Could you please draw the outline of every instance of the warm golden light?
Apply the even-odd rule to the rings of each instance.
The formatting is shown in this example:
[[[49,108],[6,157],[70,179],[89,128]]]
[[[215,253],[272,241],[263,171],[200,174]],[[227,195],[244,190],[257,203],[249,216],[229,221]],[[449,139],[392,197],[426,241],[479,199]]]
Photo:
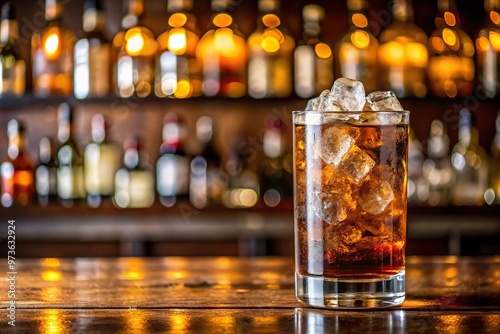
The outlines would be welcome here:
[[[144,40],[140,32],[129,36],[128,37],[126,45],[126,49],[127,53],[132,54],[130,55],[137,54],[141,51],[144,46]]]
[[[491,31],[490,34],[489,38],[491,45],[496,51],[500,51],[500,34],[497,32]]]
[[[275,38],[271,36],[267,36],[262,39],[261,44],[262,49],[267,52],[272,53],[276,52],[280,49],[280,45],[279,41]]]
[[[445,43],[450,46],[455,46],[455,45],[457,42],[457,37],[454,31],[448,28],[444,28],[446,29],[443,29],[442,36]]]
[[[175,313],[172,313],[168,319],[170,323],[170,330],[173,332],[182,332],[188,329],[190,317],[188,315],[175,311]]]
[[[18,171],[15,175],[15,183],[16,183],[20,186],[26,187],[31,185],[33,182],[33,174],[30,172],[32,171]]]
[[[42,265],[46,267],[56,267],[60,266],[60,261],[56,258],[47,258],[42,261]]]
[[[66,332],[63,323],[64,323],[59,310],[51,309],[43,310],[43,315],[42,313],[41,319],[40,332],[47,334],[57,334],[61,333]]]
[[[327,59],[331,57],[332,55],[332,51],[330,47],[326,44],[324,43],[318,43],[315,47],[315,52],[318,57],[323,59]]]
[[[447,25],[451,26],[455,26],[456,24],[456,19],[452,12],[445,12],[444,14],[444,18]]]
[[[370,37],[367,32],[359,30],[354,32],[351,36],[351,41],[353,45],[360,49],[362,49],[367,48],[370,43]]]
[[[186,51],[187,46],[186,31],[184,28],[175,28],[170,31],[168,41],[168,50],[178,55],[183,55]]]
[[[428,52],[427,48],[423,45],[419,43],[409,43],[406,47],[406,54],[410,65],[418,67],[426,67],[428,63]]]
[[[47,58],[52,60],[57,58],[59,54],[60,37],[59,36],[57,32],[53,32],[55,33],[50,34],[47,38],[44,45],[44,50],[47,57]]]
[[[499,13],[495,11],[491,11],[490,14],[490,18],[493,23],[497,25],[500,25],[500,15]]]
[[[60,280],[62,276],[61,272],[53,270],[46,270],[42,272],[42,279],[46,281],[58,281]]]
[[[218,53],[224,56],[229,57],[236,55],[237,51],[236,46],[234,42],[234,35],[232,30],[228,28],[220,28],[215,31],[214,37],[214,41],[215,47]]]
[[[352,21],[355,26],[359,28],[364,28],[368,26],[368,21],[364,14],[357,13],[352,16]]]
[[[279,17],[273,14],[268,14],[263,16],[262,21],[265,26],[269,28],[274,28],[278,27],[281,23]]]
[[[136,269],[130,269],[125,272],[125,279],[132,280],[140,280],[144,278],[144,274],[138,270]]]
[[[227,14],[223,13],[216,15],[213,19],[213,23],[215,26],[223,28],[223,27],[227,27],[231,25],[233,20],[231,16]]]
[[[169,26],[177,28],[178,27],[182,27],[187,21],[187,16],[183,13],[175,13],[171,15],[168,21],[168,24]]]
[[[180,80],[177,82],[177,86],[174,92],[174,96],[177,98],[186,98],[192,95],[192,87],[191,83],[187,80]]]
[[[185,271],[180,270],[177,270],[175,271],[170,272],[166,275],[170,278],[177,279],[182,279],[187,277],[187,272]]]
[[[444,52],[445,46],[443,39],[439,37],[432,37],[431,42],[431,44],[434,50],[438,53]]]

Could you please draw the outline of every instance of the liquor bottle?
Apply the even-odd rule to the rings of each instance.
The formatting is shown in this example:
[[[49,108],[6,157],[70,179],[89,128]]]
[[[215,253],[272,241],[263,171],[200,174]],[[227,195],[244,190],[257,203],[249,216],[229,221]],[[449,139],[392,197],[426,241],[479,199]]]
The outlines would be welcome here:
[[[104,36],[103,32],[105,20],[102,5],[100,0],[86,0],[84,8],[83,23],[84,36],[76,42],[74,50],[74,94],[76,98],[81,99],[92,97],[102,97],[108,95],[111,90],[111,46]]]
[[[193,4],[192,0],[169,0],[167,9],[169,14],[167,30],[157,38],[160,51],[157,61],[156,69],[157,71],[155,83],[155,94],[160,97],[188,98],[192,96],[199,96],[202,92],[202,88],[201,65],[196,56],[196,50],[199,40],[199,31],[195,16],[190,13]]]
[[[91,123],[91,130],[92,142],[86,146],[84,153],[85,186],[87,194],[87,202],[92,207],[98,207],[101,203],[102,199],[108,199],[112,197],[114,193],[114,177],[121,164],[121,149],[119,145],[109,139],[109,124],[101,114],[97,114],[93,116]]]
[[[256,173],[249,167],[248,160],[237,147],[240,145],[236,145],[231,152],[226,164],[226,170],[228,177],[228,187],[223,191],[221,199],[224,205],[229,208],[246,208],[253,207],[258,202],[259,194],[259,182]],[[236,142],[239,144],[242,142],[238,141]]]
[[[155,195],[154,176],[152,168],[145,160],[141,155],[141,148],[138,138],[131,137],[126,140],[124,144],[124,166],[118,170],[115,176],[115,183],[114,204],[120,208],[148,208],[154,203]]]
[[[310,4],[303,7],[303,17],[304,25],[303,40],[296,49],[294,55],[295,91],[298,96],[304,98],[308,98],[319,95],[324,89],[330,89],[334,78],[333,69],[333,53],[329,45],[321,39],[321,27],[320,25],[324,18],[325,12],[323,8],[317,5]]]
[[[459,141],[454,147],[452,151],[451,161],[455,171],[456,181],[452,195],[452,202],[456,205],[482,205],[484,201],[484,194],[488,187],[488,157],[485,151],[479,144],[479,134],[477,129],[473,125],[470,112],[466,109],[462,109],[460,113],[459,130]]]
[[[265,129],[263,139],[263,146],[264,158],[261,175],[261,191],[264,203],[270,207],[275,207],[281,203],[284,198],[293,196],[293,174],[292,176],[293,162],[292,155],[286,151],[285,143],[284,124],[280,119],[270,115],[266,120]]]
[[[485,0],[486,22],[483,29],[480,31],[476,40],[478,74],[478,79],[481,91],[486,96],[492,98],[496,96],[500,92],[500,88],[499,84],[500,80],[500,52],[500,1],[496,0]]]
[[[36,177],[36,191],[39,205],[46,206],[50,203],[54,203],[57,198],[57,164],[55,158],[55,147],[51,139],[44,137],[39,141],[39,163],[36,169],[35,175]]]
[[[162,134],[163,138],[163,142],[160,148],[160,155],[157,161],[156,168],[157,177],[156,179],[158,192],[160,197],[160,201],[164,206],[171,207],[179,199],[188,199],[189,181],[190,159],[186,153],[183,146],[186,135],[186,130],[182,120],[174,113],[169,113],[165,116]]]
[[[14,119],[9,122],[7,127],[8,143],[7,158],[0,166],[1,185],[0,200],[4,207],[9,207],[15,204],[25,206],[31,202],[33,193],[33,165],[31,159],[25,151],[25,128],[22,123]]]
[[[378,41],[370,32],[368,28],[368,20],[365,12],[367,8],[367,0],[348,0],[347,4],[350,14],[349,23],[350,27],[348,32],[337,45],[338,57],[336,58],[337,68],[337,73],[339,77],[346,77],[360,81],[364,84],[366,92],[376,91],[377,87],[377,63]]]
[[[412,1],[410,0],[395,0],[392,7],[393,19],[393,23],[386,28],[380,36],[380,44],[378,57],[379,61],[379,73],[381,81],[381,88],[384,90],[393,90],[398,97],[406,97],[410,96],[423,97],[427,94],[426,79],[426,70],[428,63],[428,53],[427,49],[428,39],[425,33],[414,23]]]
[[[408,145],[408,172],[407,193],[408,203],[414,205],[419,204],[418,191],[419,186],[422,182],[422,167],[424,160],[422,145],[420,141],[416,137],[412,128],[410,128],[410,133]]]
[[[197,57],[201,60],[203,72],[203,91],[206,96],[225,96],[235,98],[243,96],[246,91],[246,79],[247,51],[245,39],[238,29],[234,19],[230,11],[230,0],[212,0],[211,6],[215,14],[212,16],[208,30],[200,40],[197,49]]]
[[[201,153],[193,157],[190,166],[189,198],[193,206],[197,208],[201,208],[205,207],[209,204],[219,203],[223,192],[227,187],[227,176],[222,172],[220,163],[221,161],[220,155],[215,147],[213,139],[214,135],[213,122],[211,118],[207,116],[201,116],[196,123],[196,135],[203,148]]]
[[[261,14],[257,22],[257,28],[249,37],[247,43],[249,55],[248,66],[248,92],[250,96],[255,98],[276,97],[286,97],[291,94],[293,85],[292,72],[293,52],[295,44],[294,40],[285,29],[279,14],[280,0],[259,0],[258,5]]]
[[[23,96],[25,89],[25,76],[26,64],[19,56],[16,42],[19,36],[18,22],[15,16],[15,7],[9,3],[5,3],[2,7],[0,30],[0,42],[1,46],[0,57],[0,69],[1,73],[0,84],[0,97],[7,96]]]
[[[455,0],[438,0],[438,12],[435,22],[437,28],[431,35],[429,42],[429,49],[430,53],[428,71],[428,75],[431,89],[434,94],[441,97],[446,97],[467,96],[471,94],[474,87],[474,79],[475,71],[473,57],[475,52],[473,43],[469,36],[464,31],[460,29],[460,19],[456,5]]]
[[[425,182],[426,190],[419,186],[418,193],[419,199],[423,202],[431,206],[445,206],[449,204],[451,199],[451,192],[455,182],[455,177],[449,154],[450,147],[450,143],[445,126],[441,120],[435,120],[431,123],[430,136],[427,143],[427,152],[428,158],[424,161],[422,169],[422,177]]]
[[[500,111],[497,115],[495,125],[496,123],[496,134],[491,145],[491,149],[492,161],[490,169],[491,169],[491,187],[495,193],[497,203],[500,203]]]
[[[129,97],[135,94],[139,97],[143,98],[149,95],[153,89],[155,70],[155,59],[158,49],[158,45],[151,31],[142,24],[140,20],[144,12],[144,0],[126,0],[127,13],[122,20],[122,30],[115,37],[113,41],[114,47],[119,47],[120,51],[118,52],[116,68],[116,82],[118,95],[121,97]]]
[[[63,205],[67,207],[71,207],[75,201],[80,201],[86,197],[84,181],[84,177],[83,156],[76,142],[75,138],[73,122],[74,113],[71,106],[66,103],[62,103],[58,109],[58,138],[60,145],[57,151],[56,159],[58,167],[57,172],[57,193]]]
[[[47,23],[41,34],[34,34],[32,38],[33,72],[33,76],[34,94],[39,97],[46,97],[50,95],[69,95],[73,89],[73,50],[75,38],[72,32],[61,24],[61,18],[63,11],[63,5],[61,0],[46,0],[45,4],[45,16]]]

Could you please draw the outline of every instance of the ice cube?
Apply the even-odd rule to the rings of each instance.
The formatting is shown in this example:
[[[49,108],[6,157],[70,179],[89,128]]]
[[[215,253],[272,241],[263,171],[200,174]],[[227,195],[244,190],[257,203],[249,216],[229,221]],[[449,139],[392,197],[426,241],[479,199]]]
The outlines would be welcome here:
[[[369,94],[366,98],[366,104],[362,110],[369,111],[402,111],[404,110],[401,105],[396,96],[392,91],[376,91]]]
[[[373,236],[382,236],[388,234],[388,230],[385,223],[385,217],[374,216],[367,213],[361,213],[359,218],[356,222],[360,229]]]
[[[320,96],[313,98],[309,100],[308,101],[305,110],[308,111],[315,111],[319,109],[319,107],[321,99],[321,94]]]
[[[340,241],[346,245],[351,245],[359,241],[362,237],[362,230],[357,226],[353,224],[345,224],[345,223],[340,226],[338,226],[338,235],[340,239]]]
[[[362,209],[371,214],[376,215],[382,213],[388,205],[392,202],[394,198],[394,194],[390,184],[386,181],[375,177],[371,177],[364,182],[359,191],[359,198],[358,202]]]
[[[338,78],[334,83],[331,91],[331,95],[337,100],[342,108],[347,111],[362,111],[366,101],[365,94],[364,86],[361,82],[346,78]]]
[[[339,189],[335,192],[317,192],[316,195],[318,199],[315,206],[316,215],[324,221],[329,224],[335,225],[345,220],[356,208],[356,201],[352,197],[352,193],[349,186],[348,186],[343,189]]]
[[[355,139],[350,136],[336,127],[330,127],[325,130],[322,135],[320,140],[317,141],[314,145],[314,151],[316,155],[322,158],[325,162],[334,166],[338,166],[343,156],[348,152],[350,148],[354,145]]]
[[[370,171],[375,165],[375,163],[371,157],[364,151],[355,145],[350,148],[350,149],[344,156],[340,163],[338,168],[358,184],[363,181]]]

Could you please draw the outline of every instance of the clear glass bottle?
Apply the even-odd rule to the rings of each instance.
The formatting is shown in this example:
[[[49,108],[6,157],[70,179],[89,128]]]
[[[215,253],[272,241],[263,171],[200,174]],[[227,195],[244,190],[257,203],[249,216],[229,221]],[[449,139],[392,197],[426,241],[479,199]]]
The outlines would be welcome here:
[[[41,206],[46,206],[51,203],[55,203],[57,199],[57,164],[55,158],[55,147],[51,139],[47,137],[43,137],[39,143],[39,163],[36,169],[35,175],[36,179],[36,190],[38,202]]]
[[[309,98],[313,96],[318,96],[324,89],[330,89],[334,78],[333,67],[333,53],[330,47],[321,37],[321,23],[324,19],[325,13],[324,9],[318,5],[310,4],[305,6],[302,13],[304,22],[303,29],[303,40],[295,50],[294,55],[295,91],[298,96],[302,98]]]
[[[280,0],[259,0],[258,4],[260,13],[256,29],[249,37],[247,43],[249,55],[248,66],[248,92],[251,97],[255,98],[278,97],[288,97],[292,92],[293,81],[292,77],[293,53],[295,42],[284,27],[281,19],[279,15]]]
[[[459,142],[453,147],[451,159],[455,171],[456,181],[452,195],[452,202],[456,205],[482,205],[484,202],[484,192],[488,189],[489,165],[489,160],[485,150],[479,145],[479,134],[477,129],[473,124],[469,110],[463,108],[460,113],[459,132]]]
[[[15,7],[9,3],[5,3],[2,7],[1,21],[0,26],[0,97],[9,96],[14,96],[19,97],[23,95],[25,91],[25,77],[26,65],[23,59],[19,57],[17,46],[17,42],[19,35],[19,31],[18,22],[15,15]]]
[[[264,159],[262,164],[262,168],[260,180],[262,197],[265,204],[270,207],[275,207],[281,203],[286,197],[290,198],[293,194],[293,158],[286,148],[285,137],[286,139],[284,124],[280,119],[274,116],[269,116],[266,120],[265,129],[263,139],[263,147]]]
[[[241,97],[245,94],[247,86],[247,73],[246,69],[247,63],[247,49],[245,39],[239,30],[230,10],[231,8],[231,0],[212,0],[211,6],[215,14],[212,17],[207,31],[200,40],[197,49],[197,57],[202,62],[203,76],[203,91],[206,96],[223,96],[235,98]]]
[[[0,198],[1,204],[5,207],[9,207],[15,204],[24,206],[29,204],[32,200],[34,187],[33,164],[25,149],[26,144],[25,139],[25,128],[22,123],[14,119],[10,121],[7,126],[8,146],[7,153],[7,157],[0,166],[0,175],[1,179]]]
[[[449,204],[451,200],[451,192],[454,185],[455,179],[453,168],[451,164],[449,151],[450,149],[450,143],[445,126],[441,120],[434,120],[431,125],[430,134],[427,144],[427,153],[428,157],[424,162],[422,172],[423,179],[427,187],[424,193],[423,188],[419,189],[419,198],[425,203],[431,206],[445,206]]]
[[[414,23],[412,1],[410,0],[395,0],[392,7],[393,21],[380,35],[380,44],[378,56],[379,62],[379,70],[381,89],[394,91],[399,98],[412,96],[423,97],[427,94],[426,77],[426,70],[428,63],[428,53],[427,49],[428,39],[424,31]]]
[[[186,136],[186,129],[182,120],[174,113],[167,113],[164,118],[164,122],[162,134],[163,138],[163,142],[160,148],[160,155],[157,161],[156,168],[156,184],[159,195],[160,201],[164,206],[171,207],[180,199],[188,199],[190,166],[190,158],[184,149],[184,143]]]
[[[475,52],[473,43],[469,36],[460,27],[460,18],[457,9],[455,0],[438,0],[438,12],[435,21],[436,29],[431,35],[429,42],[429,57],[428,76],[430,84],[430,88],[434,94],[440,97],[448,97],[453,98],[457,96],[467,96],[471,94],[474,87],[474,83],[475,69],[473,57]]]
[[[348,0],[347,4],[349,11],[349,31],[336,46],[338,57],[336,58],[337,68],[337,77],[346,77],[363,82],[366,91],[371,92],[377,90],[377,70],[378,66],[377,61],[378,47],[379,45],[377,40],[371,33],[368,28],[368,19],[366,15],[367,6],[368,4],[366,0]]]
[[[125,141],[124,148],[124,164],[122,168],[118,170],[115,176],[115,183],[114,204],[120,208],[147,208],[153,205],[155,198],[155,186],[154,175],[152,167],[146,162],[144,157],[141,157],[141,150],[138,138],[131,137]]]
[[[200,35],[195,16],[190,12],[193,4],[193,0],[169,0],[167,9],[169,14],[167,30],[157,38],[160,51],[157,61],[156,69],[155,94],[160,97],[188,98],[194,96],[198,96],[202,94],[202,88],[201,65],[196,56],[196,48],[200,39]]]
[[[112,197],[114,193],[114,177],[121,165],[121,149],[119,145],[109,139],[109,124],[101,113],[93,116],[91,123],[91,130],[92,142],[86,146],[84,153],[85,186],[87,194],[87,202],[92,207],[98,207],[103,199],[108,199]]]
[[[495,124],[496,124],[496,134],[492,142],[491,147],[491,152],[492,160],[490,169],[491,171],[491,187],[495,193],[496,198],[496,202],[500,204],[500,112],[498,112]]]
[[[118,95],[121,97],[129,97],[135,94],[142,98],[147,96],[152,92],[154,84],[155,68],[155,60],[158,48],[158,44],[152,32],[140,22],[144,12],[145,0],[126,0],[127,9],[127,13],[122,20],[122,30],[118,32],[113,41],[113,46],[121,49],[118,53],[116,67],[116,82]]]
[[[74,113],[71,106],[66,103],[62,103],[58,109],[58,138],[60,145],[57,151],[57,188],[58,196],[64,206],[71,207],[76,201],[80,201],[86,197],[84,178],[83,156],[76,142],[75,137],[73,121],[74,117]]]
[[[34,94],[39,97],[46,97],[50,95],[69,95],[73,90],[73,51],[75,40],[76,40],[72,32],[61,24],[61,17],[63,13],[63,0],[46,0],[45,11],[45,16],[47,23],[41,34],[33,34],[32,41],[33,71],[33,84]]]
[[[477,59],[479,88],[485,96],[492,98],[498,95],[500,91],[500,5],[500,0],[485,0],[486,23],[479,33],[476,42]]]
[[[81,99],[92,97],[102,97],[108,95],[111,91],[111,78],[112,74],[111,67],[111,46],[103,34],[105,19],[102,5],[100,0],[86,0],[84,8],[83,23],[84,36],[76,42],[74,50],[74,94],[76,98]]]
[[[220,203],[222,194],[227,187],[227,178],[221,169],[221,158],[214,144],[213,138],[214,136],[214,127],[212,119],[207,116],[201,116],[196,123],[196,135],[198,140],[203,146],[201,153],[193,157],[190,166],[190,172],[189,197],[192,205],[198,208],[203,208],[210,204]]]
[[[257,204],[259,196],[259,181],[255,172],[249,167],[248,160],[238,148],[237,144],[231,151],[230,155],[226,163],[226,170],[228,177],[228,185],[222,194],[222,203],[229,208],[249,208],[254,206]]]

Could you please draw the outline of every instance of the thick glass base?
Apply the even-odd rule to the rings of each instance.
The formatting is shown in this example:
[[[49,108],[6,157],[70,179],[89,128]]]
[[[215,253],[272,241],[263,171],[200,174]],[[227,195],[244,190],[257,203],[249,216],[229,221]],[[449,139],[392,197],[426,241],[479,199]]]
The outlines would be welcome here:
[[[405,271],[387,278],[356,279],[348,278],[330,278],[315,276],[306,276],[296,273],[296,296],[299,301],[314,307],[331,308],[376,308],[397,306],[403,303],[405,296]]]

